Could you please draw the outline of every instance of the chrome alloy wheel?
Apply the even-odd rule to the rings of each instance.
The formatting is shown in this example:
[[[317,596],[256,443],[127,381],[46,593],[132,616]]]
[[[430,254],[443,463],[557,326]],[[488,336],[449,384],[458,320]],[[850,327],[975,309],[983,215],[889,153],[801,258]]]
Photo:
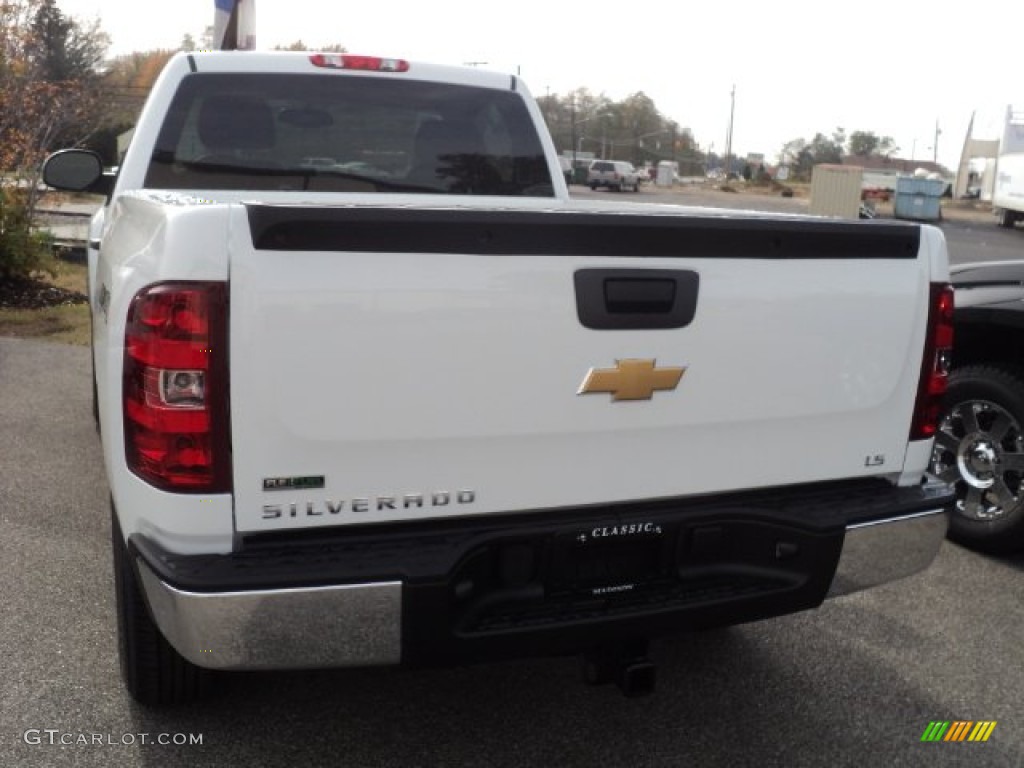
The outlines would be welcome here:
[[[999,519],[1019,505],[1024,494],[1024,434],[1020,424],[1006,409],[995,403],[982,400],[967,400],[957,404],[948,411],[938,427],[932,460],[931,471],[946,482],[956,484],[958,513],[971,520],[986,521]]]

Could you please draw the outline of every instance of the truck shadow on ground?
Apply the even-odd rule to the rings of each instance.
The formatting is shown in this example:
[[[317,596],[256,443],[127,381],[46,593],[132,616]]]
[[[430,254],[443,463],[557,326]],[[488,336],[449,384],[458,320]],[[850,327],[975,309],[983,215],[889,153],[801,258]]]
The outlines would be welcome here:
[[[915,684],[900,667],[900,656],[914,653],[912,641],[889,658],[861,645],[864,638],[893,635],[913,638],[906,625],[855,604],[839,608],[847,614],[836,629],[820,613],[663,640],[652,646],[652,656],[659,664],[658,690],[648,698],[626,699],[613,687],[587,687],[581,682],[576,658],[523,661],[446,670],[389,669],[229,675],[215,699],[196,708],[157,714],[135,708],[139,730],[203,732],[204,746],[171,754],[166,747],[142,753],[147,765],[315,766],[320,765],[469,766],[811,765],[954,764],[964,756],[919,741],[924,728],[947,710],[934,693]],[[985,765],[1020,765],[1019,741],[985,744]],[[920,649],[925,656],[933,651],[925,638]],[[843,628],[861,626],[851,637]]]
[[[1024,572],[1024,552],[1011,555],[1006,555],[994,557],[995,560],[1002,564],[1012,568],[1018,571]]]

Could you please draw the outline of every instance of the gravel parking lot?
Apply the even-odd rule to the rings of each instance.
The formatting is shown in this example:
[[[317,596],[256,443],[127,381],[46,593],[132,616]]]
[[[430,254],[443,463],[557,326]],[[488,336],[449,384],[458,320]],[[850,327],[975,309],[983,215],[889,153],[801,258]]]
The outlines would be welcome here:
[[[90,422],[88,349],[0,338],[0,525],[0,574],[5,594],[0,606],[0,765],[5,766],[598,766],[871,766],[1024,766],[1024,644],[1024,557],[987,558],[946,542],[931,569],[904,581],[829,602],[814,612],[657,642],[651,651],[659,667],[659,687],[650,698],[625,699],[613,688],[588,688],[579,682],[576,659],[546,659],[445,670],[382,669],[226,675],[215,698],[194,708],[156,712],[137,707],[123,691],[118,679],[106,488],[97,437]],[[991,242],[1024,258],[1024,232],[1004,232],[983,222],[944,222],[955,260],[995,258]],[[926,726],[935,721],[990,720],[998,722],[987,743],[921,743]],[[628,200],[655,199],[648,187]],[[803,202],[778,199],[779,206]]]

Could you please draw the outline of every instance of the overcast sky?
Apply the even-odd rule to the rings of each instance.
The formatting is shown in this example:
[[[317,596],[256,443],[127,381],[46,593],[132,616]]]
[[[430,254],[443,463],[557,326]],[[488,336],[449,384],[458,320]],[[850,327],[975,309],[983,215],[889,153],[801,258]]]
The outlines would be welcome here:
[[[893,136],[904,158],[931,159],[937,120],[940,128],[938,160],[955,171],[972,111],[977,111],[975,136],[995,139],[1008,104],[1024,110],[1022,77],[1024,6],[1019,0],[841,2],[795,0],[698,2],[599,3],[592,0],[515,0],[505,3],[459,0],[383,0],[345,3],[320,0],[256,0],[257,47],[268,48],[302,39],[308,46],[342,44],[351,52],[452,64],[482,62],[490,69],[520,73],[535,96],[585,87],[617,100],[639,90],[649,95],[664,115],[691,129],[701,148],[724,151],[731,86],[737,86],[733,149],[738,155],[760,151],[772,162],[785,141],[842,128]],[[155,48],[178,48],[186,32],[198,39],[213,19],[214,0],[57,0],[62,12],[86,21],[98,18],[112,39],[112,55]]]

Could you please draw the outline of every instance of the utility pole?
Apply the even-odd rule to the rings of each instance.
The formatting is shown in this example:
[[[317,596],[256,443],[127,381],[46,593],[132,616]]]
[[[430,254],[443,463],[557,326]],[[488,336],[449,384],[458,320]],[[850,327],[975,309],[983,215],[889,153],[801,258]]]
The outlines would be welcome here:
[[[935,134],[933,148],[933,163],[937,164],[938,148],[939,137],[941,133],[938,118],[935,125]]]
[[[571,179],[575,180],[576,174],[577,153],[576,134],[576,130],[575,92],[571,96],[570,106],[571,108],[570,121],[571,125],[570,130],[571,136],[572,164]]]
[[[732,171],[732,145],[735,101],[735,85],[733,85],[730,95],[731,104],[730,107],[730,115],[726,140],[726,178]]]

